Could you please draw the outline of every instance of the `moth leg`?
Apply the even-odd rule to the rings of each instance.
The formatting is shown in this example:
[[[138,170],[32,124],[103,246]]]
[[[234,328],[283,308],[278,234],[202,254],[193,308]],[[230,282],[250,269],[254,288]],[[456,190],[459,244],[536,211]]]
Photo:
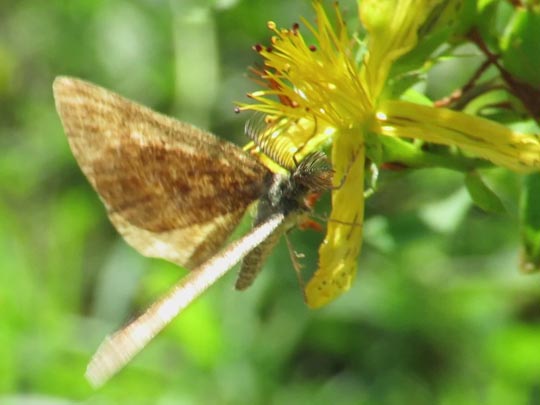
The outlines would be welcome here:
[[[336,186],[332,186],[332,190],[337,190],[341,188],[345,182],[349,174],[352,167],[360,154],[359,151],[354,151],[350,154],[352,154],[351,158],[347,166],[347,170],[346,168],[344,176],[340,179],[340,183]],[[375,182],[378,177],[378,170],[374,164],[373,164],[377,170],[375,180]]]
[[[363,226],[362,223],[354,222],[348,222],[330,218],[330,216],[326,213],[324,214],[310,213],[310,216],[317,219],[322,222],[327,223],[329,222],[352,226],[355,227],[359,227],[361,228]]]
[[[304,301],[306,302],[305,287],[305,283],[301,273],[302,266],[298,259],[305,257],[303,254],[295,252],[294,248],[288,236],[288,232],[284,234],[292,264],[294,268]]]

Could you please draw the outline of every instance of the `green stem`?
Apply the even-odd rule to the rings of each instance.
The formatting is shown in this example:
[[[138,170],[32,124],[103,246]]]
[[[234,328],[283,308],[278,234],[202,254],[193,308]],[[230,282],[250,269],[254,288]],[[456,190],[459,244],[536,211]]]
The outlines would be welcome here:
[[[378,138],[382,145],[382,162],[394,162],[402,164],[410,168],[423,168],[440,167],[462,172],[468,172],[475,169],[493,167],[493,164],[483,159],[473,158],[467,157],[460,154],[454,153],[448,148],[444,148],[444,151],[436,152],[431,152],[422,150],[416,145],[398,138],[383,136]]]

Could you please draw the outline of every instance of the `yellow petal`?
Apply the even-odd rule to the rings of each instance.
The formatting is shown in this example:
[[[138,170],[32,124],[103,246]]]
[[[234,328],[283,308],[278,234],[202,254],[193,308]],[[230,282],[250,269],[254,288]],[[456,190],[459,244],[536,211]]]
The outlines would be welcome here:
[[[371,130],[385,135],[420,139],[428,142],[459,147],[463,150],[502,166],[518,172],[528,172],[540,169],[540,139],[537,135],[518,133],[504,126],[492,121],[463,113],[441,108],[435,108],[402,101],[385,100],[379,105],[379,109],[376,115],[379,127]]]
[[[378,98],[381,93],[393,62],[401,56],[410,51],[417,44],[417,31],[440,0],[361,0],[359,9],[362,22],[369,34],[368,39],[368,50],[364,62],[363,76],[364,82],[368,84],[371,100]]]
[[[306,286],[305,292],[307,305],[312,308],[317,308],[325,305],[349,289],[355,277],[357,265],[357,258],[361,250],[364,203],[364,179],[365,147],[361,129],[357,128],[346,130],[341,130],[335,134],[332,157],[335,172],[334,185],[339,186],[343,178],[345,182],[332,193],[332,214],[328,224],[327,234],[319,250],[319,267]]]

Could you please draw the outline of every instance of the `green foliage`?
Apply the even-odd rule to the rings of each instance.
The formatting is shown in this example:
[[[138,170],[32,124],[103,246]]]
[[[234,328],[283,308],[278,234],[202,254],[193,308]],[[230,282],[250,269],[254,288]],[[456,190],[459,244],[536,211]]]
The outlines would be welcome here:
[[[540,11],[533,9],[522,9],[515,12],[505,31],[505,35],[501,40],[501,47],[505,67],[519,80],[529,84],[538,88],[540,87],[540,80],[538,73],[540,66],[540,43],[538,40],[540,37]]]
[[[107,221],[103,207],[75,164],[56,114],[50,88],[55,75],[68,74],[90,80],[162,111],[205,127],[241,145],[244,117],[234,115],[232,101],[244,99],[244,93],[255,86],[246,79],[246,67],[258,61],[250,45],[268,42],[267,19],[291,26],[302,14],[311,20],[310,3],[285,1],[205,2],[161,1],[25,1],[2,3],[0,15],[0,310],[0,404],[51,403],[128,404],[207,403],[420,404],[531,403],[538,395],[540,312],[538,275],[525,276],[518,273],[519,225],[526,244],[532,243],[528,259],[538,259],[538,176],[527,178],[520,225],[518,221],[519,177],[500,170],[483,174],[509,214],[489,215],[473,207],[459,172],[463,162],[479,163],[451,151],[411,144],[396,146],[392,139],[383,145],[383,154],[422,170],[381,170],[376,193],[368,200],[363,253],[355,286],[334,304],[315,312],[305,308],[285,244],[281,243],[253,287],[243,294],[232,290],[234,274],[225,277],[169,327],[131,365],[99,391],[93,391],[83,377],[86,364],[103,337],[137,314],[185,273],[164,261],[144,259],[122,242]],[[443,89],[461,87],[461,72],[470,72],[470,58],[453,59],[452,68],[429,72],[427,91],[434,98],[447,95]],[[317,247],[322,235],[296,231],[291,235],[296,250],[305,254],[305,269],[315,269]],[[478,177],[467,180],[475,201],[493,208],[499,205]],[[340,3],[355,17],[355,1]],[[532,56],[525,41],[519,54]],[[492,12],[494,2],[485,2],[485,10]],[[416,55],[410,65],[420,66]],[[330,211],[322,204],[321,214]]]
[[[540,175],[536,173],[525,177],[520,208],[520,212],[522,220],[522,230],[521,228],[523,250],[522,255],[522,270],[527,273],[540,271],[540,179]]]
[[[505,212],[505,208],[501,201],[494,192],[490,189],[488,187],[477,172],[471,172],[466,174],[465,185],[471,197],[477,206],[489,213],[501,214]]]

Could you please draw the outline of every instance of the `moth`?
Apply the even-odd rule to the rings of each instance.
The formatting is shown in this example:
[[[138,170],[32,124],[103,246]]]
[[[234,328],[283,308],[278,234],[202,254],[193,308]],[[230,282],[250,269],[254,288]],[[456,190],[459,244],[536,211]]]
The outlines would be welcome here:
[[[309,154],[285,174],[272,172],[255,157],[236,146],[200,129],[156,112],[103,88],[76,78],[58,76],[53,85],[55,103],[72,151],[81,169],[105,205],[110,220],[129,245],[145,256],[166,259],[192,271],[130,324],[105,339],[88,365],[86,376],[94,387],[102,385],[126,364],[183,309],[237,263],[244,259],[236,285],[237,289],[243,289],[250,285],[271,250],[281,235],[300,223],[311,210],[314,197],[332,188],[333,169],[322,151]],[[250,206],[258,201],[258,209],[252,230],[227,246],[223,245]],[[266,142],[261,151],[273,157],[271,146]]]

